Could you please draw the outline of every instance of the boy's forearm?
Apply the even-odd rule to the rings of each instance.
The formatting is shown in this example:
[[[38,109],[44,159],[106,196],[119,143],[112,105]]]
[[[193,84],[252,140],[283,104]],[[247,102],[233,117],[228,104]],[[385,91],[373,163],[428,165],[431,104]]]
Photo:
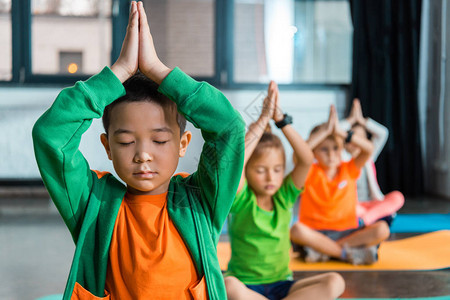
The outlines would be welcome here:
[[[325,129],[319,129],[318,131],[311,135],[310,136],[307,141],[307,143],[309,146],[311,150],[313,150],[323,141],[331,134]]]
[[[313,154],[309,145],[291,125],[287,125],[282,128],[283,133],[287,139],[294,150],[294,155],[298,158],[298,163],[307,166],[312,165],[314,158]]]
[[[90,169],[88,164],[78,149],[82,134],[90,127],[91,119],[101,117],[104,107],[111,102],[125,93],[122,85],[109,69],[105,69],[85,82],[78,82],[72,87],[64,89],[59,95],[51,107],[37,120],[32,133],[36,158],[42,178],[51,196],[64,220],[65,220],[73,235],[76,230],[77,220],[84,211],[84,206],[89,191]]]
[[[110,69],[114,74],[120,81],[122,83],[126,81],[129,77],[128,73],[119,65],[116,63],[112,65]]]
[[[175,68],[169,72],[161,83],[158,90],[177,104],[178,109],[186,118],[190,122],[197,128],[201,129],[207,133],[224,133],[228,131],[228,126],[232,126],[235,124],[243,125],[242,118],[232,106],[222,92],[205,82],[198,82],[186,74],[178,68]]]
[[[166,65],[159,61],[160,62],[156,63],[144,72],[143,72],[145,76],[146,76],[159,85],[160,85],[167,76],[172,70],[166,66]]]
[[[356,135],[352,135],[351,139],[351,143],[360,148],[362,152],[363,152],[370,155],[373,151],[373,144],[367,139]]]
[[[260,116],[260,118],[254,123],[249,126],[248,130],[245,135],[245,152],[244,165],[245,165],[253,153],[267,126],[270,120],[270,117],[264,116]]]
[[[55,136],[50,136],[52,141],[63,139],[71,139],[73,134],[72,130],[61,130],[61,128],[70,128],[74,131],[79,130],[79,124],[94,118],[98,118],[102,116],[104,107],[125,93],[124,88],[117,79],[121,80],[106,67],[98,74],[93,76],[84,82],[78,82],[72,87],[63,89],[58,96],[52,105],[39,119],[35,125],[35,129],[44,128],[46,129],[39,131],[39,134],[35,134],[34,138],[38,139],[45,135],[45,138],[53,132],[60,132]]]
[[[357,157],[354,158],[354,161],[357,168],[362,168],[370,158],[373,151],[373,147],[370,141],[366,139],[355,136],[355,137],[351,142],[355,145],[360,148],[360,152]]]
[[[201,128],[202,136],[205,141],[198,165],[198,170],[192,174],[192,184],[200,188],[204,205],[210,211],[212,223],[217,233],[219,234],[227,215],[238,187],[244,159],[244,138],[245,124],[241,116],[232,106],[224,95],[217,89],[205,82],[197,82],[177,68],[173,69],[161,83],[158,90],[175,102],[180,113],[197,128]]]

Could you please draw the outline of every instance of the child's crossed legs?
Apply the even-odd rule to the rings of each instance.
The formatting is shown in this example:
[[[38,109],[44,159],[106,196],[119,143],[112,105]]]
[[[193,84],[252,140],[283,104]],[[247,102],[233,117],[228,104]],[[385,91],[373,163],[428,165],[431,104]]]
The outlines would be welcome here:
[[[273,300],[277,299],[292,300],[306,300],[313,299],[322,300],[335,299],[342,294],[345,288],[345,283],[342,277],[338,273],[330,272],[295,281],[288,290],[284,298],[279,298],[268,295],[268,298],[259,293],[252,290],[234,276],[229,276],[225,277],[225,283],[227,292],[228,300],[240,299],[259,300],[266,300],[268,299]]]
[[[310,228],[299,222],[295,223],[292,227],[290,233],[291,240],[295,243],[304,246],[309,247],[328,256],[340,259],[347,260],[344,249],[344,246],[349,248],[368,247],[376,245],[388,238],[390,233],[387,223],[383,221],[378,221],[378,222],[360,229],[358,229],[341,238],[334,240],[323,233]]]

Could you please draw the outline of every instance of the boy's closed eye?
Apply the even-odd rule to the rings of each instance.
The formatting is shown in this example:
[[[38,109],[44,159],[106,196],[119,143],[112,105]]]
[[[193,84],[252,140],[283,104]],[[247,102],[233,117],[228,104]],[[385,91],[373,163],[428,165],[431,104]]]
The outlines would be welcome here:
[[[284,168],[282,167],[284,166],[277,166],[279,167],[275,167],[274,170],[276,173],[282,172]]]
[[[260,168],[262,167],[256,169],[256,173],[261,174],[265,172],[265,168]]]
[[[159,145],[163,145],[167,143],[171,140],[173,136],[172,132],[160,132],[152,134],[151,139],[154,143]]]

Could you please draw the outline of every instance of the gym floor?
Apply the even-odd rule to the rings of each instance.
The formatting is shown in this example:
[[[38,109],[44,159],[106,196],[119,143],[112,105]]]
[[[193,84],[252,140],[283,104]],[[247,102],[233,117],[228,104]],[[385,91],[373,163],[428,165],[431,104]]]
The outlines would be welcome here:
[[[10,189],[6,191],[0,187],[0,300],[32,300],[47,295],[63,293],[74,250],[74,246],[70,236],[62,220],[49,200],[45,192],[39,189],[33,189],[27,194]],[[394,271],[353,271],[339,272],[344,278],[346,282],[346,288],[342,298],[405,298],[428,297],[450,295],[450,269],[436,271],[408,271],[404,272]],[[450,200],[431,197],[422,197],[415,199],[407,199],[404,206],[399,213],[450,213]],[[295,280],[318,274],[320,272],[294,272]],[[414,236],[414,232],[405,234],[392,234],[392,240]]]

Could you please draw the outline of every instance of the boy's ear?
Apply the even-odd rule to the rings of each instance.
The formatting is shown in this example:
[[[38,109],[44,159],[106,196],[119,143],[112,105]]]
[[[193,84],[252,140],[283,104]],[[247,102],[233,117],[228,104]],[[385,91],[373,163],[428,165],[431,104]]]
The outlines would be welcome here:
[[[179,157],[183,157],[185,156],[188,144],[189,144],[192,137],[192,133],[189,131],[185,131],[182,135],[180,140]]]
[[[112,160],[111,151],[110,152],[110,147],[107,135],[104,133],[100,135],[101,144],[102,143],[106,151],[107,155],[110,160]]]

